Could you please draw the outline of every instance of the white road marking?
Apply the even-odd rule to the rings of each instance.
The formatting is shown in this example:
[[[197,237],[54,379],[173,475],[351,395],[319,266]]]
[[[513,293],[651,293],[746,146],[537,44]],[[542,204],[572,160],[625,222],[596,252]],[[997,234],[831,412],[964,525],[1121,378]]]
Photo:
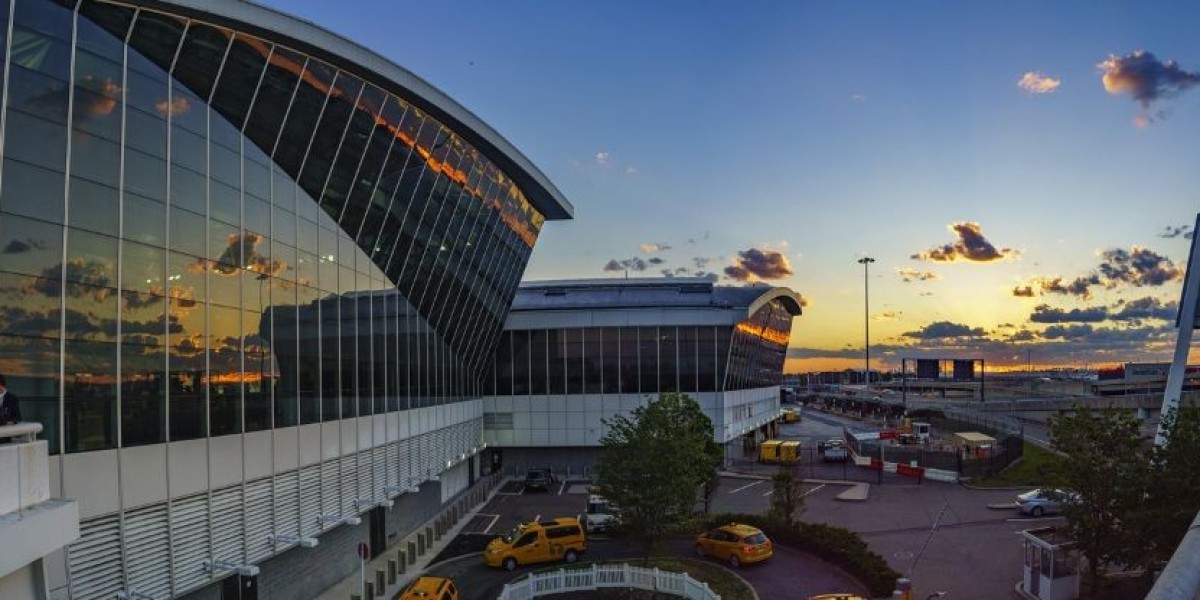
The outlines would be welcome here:
[[[534,518],[532,522],[539,522],[541,516],[539,512]]]
[[[563,493],[567,485],[565,479],[560,486],[560,491],[559,489],[558,494],[559,496],[563,495]]]
[[[489,523],[480,533],[487,534],[497,521],[500,515],[477,514],[476,516],[482,517],[486,517],[490,516],[491,520]]]
[[[801,497],[804,497],[817,491],[825,487],[827,485],[825,484],[821,484],[804,493]]]
[[[770,490],[762,494],[762,496],[769,496],[773,494],[774,490]]]
[[[763,483],[763,480],[758,480],[751,483],[736,489],[729,492],[730,494],[737,493],[749,488]]]

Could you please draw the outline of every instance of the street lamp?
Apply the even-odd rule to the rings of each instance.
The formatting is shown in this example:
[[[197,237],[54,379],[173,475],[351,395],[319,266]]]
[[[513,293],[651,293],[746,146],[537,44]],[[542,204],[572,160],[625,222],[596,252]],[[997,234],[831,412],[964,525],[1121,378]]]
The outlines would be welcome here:
[[[868,274],[869,268],[869,264],[876,261],[872,257],[865,256],[856,261],[864,266],[864,312],[865,334],[864,355],[865,353],[865,369],[864,374],[865,380],[865,391],[870,395],[870,370],[869,347],[869,279]]]

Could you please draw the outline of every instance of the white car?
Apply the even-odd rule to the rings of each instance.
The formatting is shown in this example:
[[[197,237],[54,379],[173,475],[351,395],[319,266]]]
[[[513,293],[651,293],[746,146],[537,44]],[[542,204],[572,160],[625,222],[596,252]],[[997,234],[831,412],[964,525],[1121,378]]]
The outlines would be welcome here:
[[[590,495],[587,508],[587,512],[585,516],[585,522],[588,532],[600,532],[609,530],[614,526],[619,523],[619,512],[611,502],[599,495]]]
[[[1037,517],[1047,514],[1055,514],[1059,512],[1063,504],[1074,502],[1078,501],[1078,495],[1068,491],[1053,489],[1037,489],[1018,495],[1017,504],[1021,513]]]

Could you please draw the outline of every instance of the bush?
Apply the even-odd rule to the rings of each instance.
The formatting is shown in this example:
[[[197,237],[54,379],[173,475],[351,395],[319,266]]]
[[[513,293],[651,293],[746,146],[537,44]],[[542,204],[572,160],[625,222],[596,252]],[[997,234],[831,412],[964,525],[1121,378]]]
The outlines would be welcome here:
[[[744,514],[709,515],[704,521],[703,529],[707,530],[732,522],[748,524],[763,530],[773,542],[812,554],[838,566],[866,585],[872,597],[890,596],[900,575],[890,567],[882,557],[870,550],[866,543],[855,533],[843,528],[817,523],[799,523],[793,526],[760,515]]]

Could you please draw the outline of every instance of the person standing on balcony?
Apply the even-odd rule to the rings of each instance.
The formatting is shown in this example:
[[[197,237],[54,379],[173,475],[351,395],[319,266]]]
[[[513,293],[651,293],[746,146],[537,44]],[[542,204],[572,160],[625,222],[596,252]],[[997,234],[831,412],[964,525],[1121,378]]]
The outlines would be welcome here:
[[[0,425],[8,425],[17,423],[22,420],[19,404],[19,400],[16,395],[8,391],[6,379],[4,375],[0,372]],[[2,442],[8,440],[0,440]]]

